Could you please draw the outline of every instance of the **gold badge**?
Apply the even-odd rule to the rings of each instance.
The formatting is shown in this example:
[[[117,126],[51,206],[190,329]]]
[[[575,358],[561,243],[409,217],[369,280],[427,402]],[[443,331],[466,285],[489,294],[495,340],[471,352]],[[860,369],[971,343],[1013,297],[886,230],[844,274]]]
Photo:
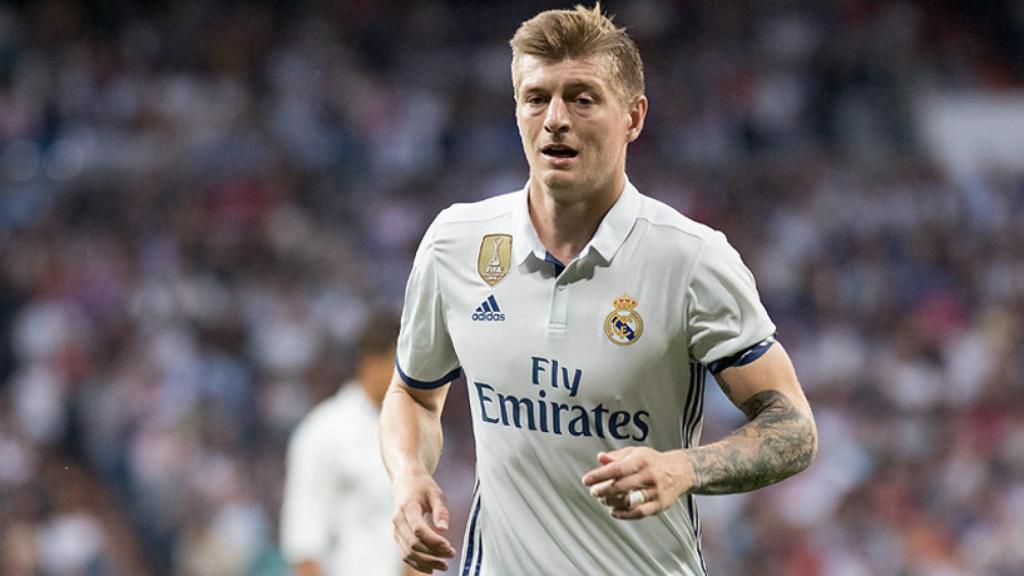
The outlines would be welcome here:
[[[488,284],[493,286],[502,280],[507,274],[510,268],[512,236],[505,234],[488,234],[483,237],[478,258],[478,271],[482,279]]]
[[[638,303],[635,299],[624,294],[613,301],[614,310],[606,317],[604,325],[607,337],[616,344],[624,346],[630,345],[641,337],[643,330],[643,320],[636,310]]]

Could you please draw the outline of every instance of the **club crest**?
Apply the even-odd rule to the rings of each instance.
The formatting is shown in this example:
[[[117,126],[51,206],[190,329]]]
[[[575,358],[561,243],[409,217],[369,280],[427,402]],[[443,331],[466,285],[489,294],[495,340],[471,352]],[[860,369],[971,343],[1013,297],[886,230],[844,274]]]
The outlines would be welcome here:
[[[510,268],[512,236],[507,234],[488,234],[483,237],[478,257],[478,272],[480,276],[488,285],[493,286],[502,280],[507,274]]]
[[[613,342],[622,346],[630,345],[641,337],[643,330],[643,319],[636,310],[638,304],[637,300],[625,294],[613,300],[614,310],[606,317],[604,325],[606,335]]]

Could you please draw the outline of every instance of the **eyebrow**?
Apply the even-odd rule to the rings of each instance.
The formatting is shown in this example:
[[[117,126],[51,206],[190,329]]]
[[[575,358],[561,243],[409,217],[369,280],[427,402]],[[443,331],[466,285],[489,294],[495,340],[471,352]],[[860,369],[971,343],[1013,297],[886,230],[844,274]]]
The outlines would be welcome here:
[[[570,80],[564,84],[564,89],[567,91],[585,91],[602,92],[602,89],[597,85],[593,83],[581,80]],[[544,92],[549,91],[539,85],[526,85],[521,88],[522,93],[526,93],[539,91]]]
[[[571,80],[566,83],[566,88],[573,89],[577,89],[581,88],[591,90],[599,90],[599,85],[583,80]]]

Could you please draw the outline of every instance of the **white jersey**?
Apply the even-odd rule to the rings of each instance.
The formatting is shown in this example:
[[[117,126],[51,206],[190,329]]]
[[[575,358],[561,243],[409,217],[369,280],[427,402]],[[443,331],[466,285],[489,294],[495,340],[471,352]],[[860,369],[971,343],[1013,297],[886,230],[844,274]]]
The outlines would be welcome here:
[[[318,561],[327,576],[352,575],[395,576],[404,573],[399,551],[394,541],[391,517],[394,505],[388,478],[380,457],[378,435],[379,410],[356,381],[344,385],[337,394],[321,403],[311,411],[295,430],[289,443],[284,497],[281,521],[281,545],[286,558],[293,563],[311,559]]]
[[[641,574],[693,575],[706,573],[699,543],[699,521],[692,497],[685,497],[659,515],[638,521],[618,521],[586,490],[580,477],[598,465],[597,452],[642,445],[663,451],[698,445],[701,431],[705,365],[740,353],[771,337],[775,329],[759,299],[752,275],[723,235],[642,194],[629,183],[581,254],[562,270],[541,244],[528,214],[526,190],[444,210],[427,231],[416,256],[407,289],[396,362],[407,386],[439,387],[465,372],[476,438],[477,485],[463,549],[460,574],[474,576]]]

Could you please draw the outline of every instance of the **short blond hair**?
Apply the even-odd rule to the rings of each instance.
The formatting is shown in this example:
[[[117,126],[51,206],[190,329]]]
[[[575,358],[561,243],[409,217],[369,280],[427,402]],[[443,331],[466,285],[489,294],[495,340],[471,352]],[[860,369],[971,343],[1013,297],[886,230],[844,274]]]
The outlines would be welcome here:
[[[599,1],[591,10],[579,4],[573,10],[547,10],[522,23],[511,40],[512,56],[512,74],[514,90],[518,91],[517,63],[523,55],[531,55],[554,62],[570,58],[580,58],[592,56],[606,57],[608,70],[617,83],[620,96],[627,101],[644,94],[645,87],[643,65],[638,49],[624,28],[615,26],[611,17],[603,15]]]

